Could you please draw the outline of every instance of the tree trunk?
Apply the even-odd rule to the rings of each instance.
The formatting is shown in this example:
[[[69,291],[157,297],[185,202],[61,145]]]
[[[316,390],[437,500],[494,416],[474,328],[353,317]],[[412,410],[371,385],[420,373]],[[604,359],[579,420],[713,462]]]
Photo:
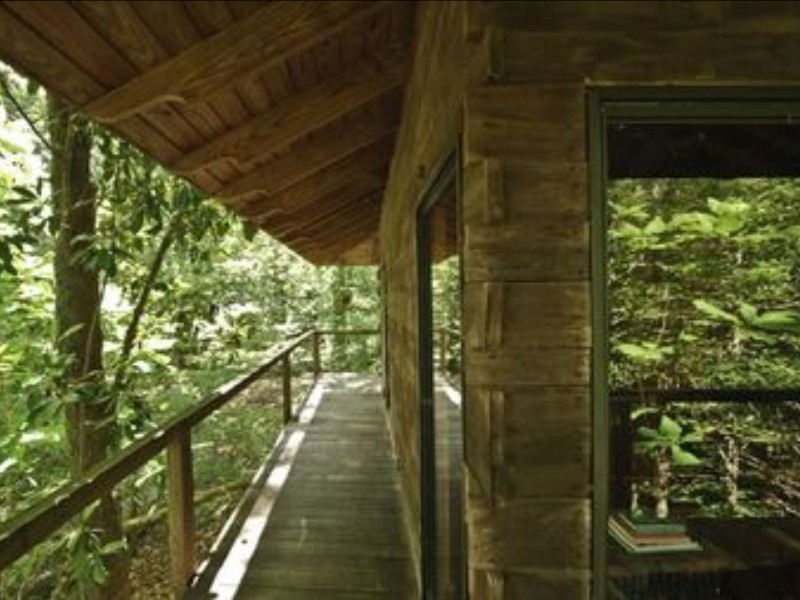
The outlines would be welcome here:
[[[66,405],[66,428],[73,477],[81,476],[91,467],[105,459],[114,447],[115,405],[105,387],[102,355],[101,298],[98,271],[86,264],[96,226],[96,201],[90,179],[91,136],[86,121],[71,112],[65,105],[51,96],[48,103],[52,152],[50,176],[55,218],[58,228],[55,253],[56,345],[61,355],[67,361],[64,380],[64,390],[69,400]],[[104,584],[94,586],[89,593],[90,598],[126,598],[130,596],[128,577],[129,558],[126,552],[116,552],[104,560],[108,575]],[[99,535],[101,547],[123,538],[120,511],[115,499],[110,494],[100,500],[100,505],[90,518],[89,525]]]

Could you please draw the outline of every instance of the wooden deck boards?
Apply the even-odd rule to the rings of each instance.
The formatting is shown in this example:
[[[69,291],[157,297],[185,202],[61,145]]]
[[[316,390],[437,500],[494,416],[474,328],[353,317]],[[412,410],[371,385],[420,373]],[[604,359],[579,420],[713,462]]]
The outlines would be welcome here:
[[[372,379],[329,377],[323,381],[326,390],[312,421],[305,426],[306,435],[298,450],[287,479],[276,500],[265,529],[235,597],[239,600],[270,599],[387,599],[410,600],[417,595],[411,559],[402,525],[399,488],[382,406],[383,401]]]

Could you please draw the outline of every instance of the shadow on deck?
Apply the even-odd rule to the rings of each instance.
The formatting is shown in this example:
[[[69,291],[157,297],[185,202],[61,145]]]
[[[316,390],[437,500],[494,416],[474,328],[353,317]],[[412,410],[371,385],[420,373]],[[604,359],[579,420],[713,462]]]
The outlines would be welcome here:
[[[403,527],[398,478],[388,436],[381,397],[375,378],[341,374],[323,377],[301,413],[296,426],[289,430],[267,461],[258,479],[187,598],[196,599],[354,599],[391,598],[406,600],[417,596],[412,564]]]

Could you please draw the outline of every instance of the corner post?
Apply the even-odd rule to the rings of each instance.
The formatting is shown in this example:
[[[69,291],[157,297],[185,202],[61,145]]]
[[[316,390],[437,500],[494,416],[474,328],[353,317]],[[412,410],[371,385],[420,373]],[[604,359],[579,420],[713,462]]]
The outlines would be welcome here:
[[[321,334],[318,330],[314,330],[312,337],[313,370],[315,382],[318,379],[321,373],[320,346],[321,338]]]
[[[440,357],[439,355],[439,370],[442,374],[446,373],[447,368],[448,348],[447,348],[449,340],[448,331],[446,327],[444,327],[439,330]]]
[[[191,431],[187,429],[180,431],[167,447],[167,478],[169,542],[171,561],[171,584],[173,597],[177,599],[183,597],[194,573],[195,563],[195,524],[193,500],[193,482],[191,444]]]
[[[292,399],[291,378],[292,374],[291,361],[291,352],[287,352],[283,357],[282,362],[283,415],[283,421],[284,425],[289,423],[292,419]]]

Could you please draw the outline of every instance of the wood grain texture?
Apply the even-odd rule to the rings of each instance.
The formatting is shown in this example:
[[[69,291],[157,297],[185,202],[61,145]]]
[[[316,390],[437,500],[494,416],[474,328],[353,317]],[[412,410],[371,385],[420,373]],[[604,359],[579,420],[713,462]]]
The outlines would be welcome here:
[[[369,208],[379,209],[382,182],[368,179],[363,181],[355,180],[350,182],[338,190],[319,198],[317,203],[312,204],[291,214],[274,214],[258,219],[259,226],[266,227],[278,234],[289,232],[304,232],[309,233],[326,228],[329,222],[339,220],[345,223],[349,214],[357,216],[359,212]],[[335,234],[336,228],[332,227],[330,232]]]
[[[371,60],[361,65],[347,76],[327,81],[315,87],[288,98],[253,119],[186,154],[171,167],[178,173],[188,173],[204,168],[216,161],[233,161],[244,167],[253,160],[280,149],[368,103],[401,85],[406,75],[405,63],[396,57],[383,65]]]
[[[466,282],[476,282],[493,280],[512,281],[581,281],[588,278],[589,264],[589,238],[585,164],[530,160],[518,157],[514,159],[484,159],[468,163],[464,175],[463,215],[465,242],[464,270]],[[503,182],[500,187],[492,180]],[[502,209],[492,208],[501,205]]]
[[[337,380],[331,377],[324,380],[327,390],[315,417],[309,425],[286,482],[276,502],[263,535],[236,598],[412,598],[416,592],[409,550],[404,540],[399,488],[376,381],[367,379]]]
[[[366,207],[359,206],[353,209],[355,215],[349,214],[342,217],[340,223],[333,222],[316,226],[310,232],[306,242],[297,241],[296,246],[300,249],[308,248],[323,252],[341,253],[360,243],[373,233],[380,216],[380,209],[376,206]],[[290,238],[305,236],[305,230],[301,233],[292,232],[286,235]]]
[[[113,47],[109,47],[106,52],[99,53],[94,50],[105,44],[105,40],[94,30],[70,4],[46,0],[39,2],[9,2],[4,4],[5,8],[27,23],[43,37],[60,50],[62,54],[76,65],[81,65],[82,69],[95,80],[108,87],[115,87],[138,73],[124,56]]]
[[[564,347],[531,347],[523,351],[508,349],[493,351],[484,351],[474,350],[466,355],[465,362],[467,384],[476,386],[521,385],[564,386],[588,386],[590,381],[589,349]]]
[[[181,597],[187,588],[195,569],[195,519],[194,514],[191,434],[190,430],[182,430],[167,447],[167,481],[169,540],[171,567],[171,584],[175,597]]]
[[[60,52],[37,35],[25,22],[21,20],[5,5],[0,5],[0,54],[12,65],[37,80],[48,82],[52,91],[72,103],[84,103],[104,92],[102,86],[65,57]]]
[[[467,97],[465,110],[468,117],[465,122],[464,142],[467,161],[475,158],[508,156],[547,159],[551,160],[555,157],[564,162],[585,161],[584,98],[584,86],[555,86],[487,85],[472,89]]]
[[[484,507],[479,499],[471,495],[468,519],[470,530],[475,533],[470,539],[469,555],[472,569],[512,569],[535,568],[553,569],[574,568],[589,569],[589,534],[590,504],[588,500],[557,499],[516,501],[493,507]]]
[[[381,217],[381,255],[388,279],[387,289],[389,361],[389,385],[392,401],[390,416],[396,450],[402,457],[400,466],[405,500],[409,508],[407,526],[413,540],[412,549],[419,556],[419,455],[417,349],[417,299],[415,217],[421,190],[439,162],[455,148],[461,124],[461,107],[472,72],[472,58],[477,48],[464,39],[463,30],[465,2],[424,2],[418,4],[413,54],[414,60],[411,77],[405,93],[402,123],[397,140]]]
[[[496,38],[503,47],[494,54],[502,57],[503,65],[497,69],[503,74],[504,81],[547,82],[581,81],[603,83],[745,83],[791,81],[800,78],[800,70],[796,58],[800,52],[800,41],[796,32],[779,34],[728,31],[723,27],[716,31],[640,34],[633,30],[625,34],[570,34],[554,35],[508,30]],[[542,58],[536,61],[528,59],[534,55]]]
[[[464,342],[468,349],[490,350],[502,348],[524,350],[531,347],[590,347],[590,318],[589,287],[587,282],[542,283],[530,282],[482,282],[465,284],[463,309],[465,317]],[[498,291],[502,288],[502,304],[498,305]]]
[[[567,498],[584,499],[589,497],[590,487],[586,474],[590,467],[591,448],[590,397],[588,389],[582,386],[561,387],[514,387],[503,391],[502,422],[496,425],[503,440],[502,448],[503,454],[498,470],[503,496],[510,498]]]
[[[387,169],[393,150],[388,139],[382,139],[345,157],[329,166],[312,173],[295,184],[273,195],[261,198],[242,207],[239,214],[256,218],[270,214],[291,213],[306,207],[328,194],[334,192],[349,182],[362,178],[367,178],[378,184],[386,179],[383,172]],[[372,175],[377,171],[379,175]]]
[[[584,600],[588,599],[591,582],[591,572],[587,569],[562,569],[493,570],[481,569],[470,572],[470,584],[474,597],[489,600],[530,600],[532,590],[536,590],[536,600],[562,600],[569,599]]]
[[[311,139],[300,142],[281,157],[264,163],[240,178],[214,191],[214,195],[227,204],[236,207],[246,204],[247,197],[255,194],[272,195],[293,185],[316,172],[323,169],[352,154],[381,140],[395,130],[396,125],[388,115],[373,112],[367,112],[356,120],[333,125]]]
[[[92,101],[84,107],[84,111],[103,122],[116,121],[164,102],[177,102],[183,104],[205,102],[237,81],[265,71],[288,57],[305,49],[372,11],[386,8],[380,3],[339,2],[290,2],[268,3],[246,18],[237,22],[215,35],[189,47],[185,51],[100,98]]]

